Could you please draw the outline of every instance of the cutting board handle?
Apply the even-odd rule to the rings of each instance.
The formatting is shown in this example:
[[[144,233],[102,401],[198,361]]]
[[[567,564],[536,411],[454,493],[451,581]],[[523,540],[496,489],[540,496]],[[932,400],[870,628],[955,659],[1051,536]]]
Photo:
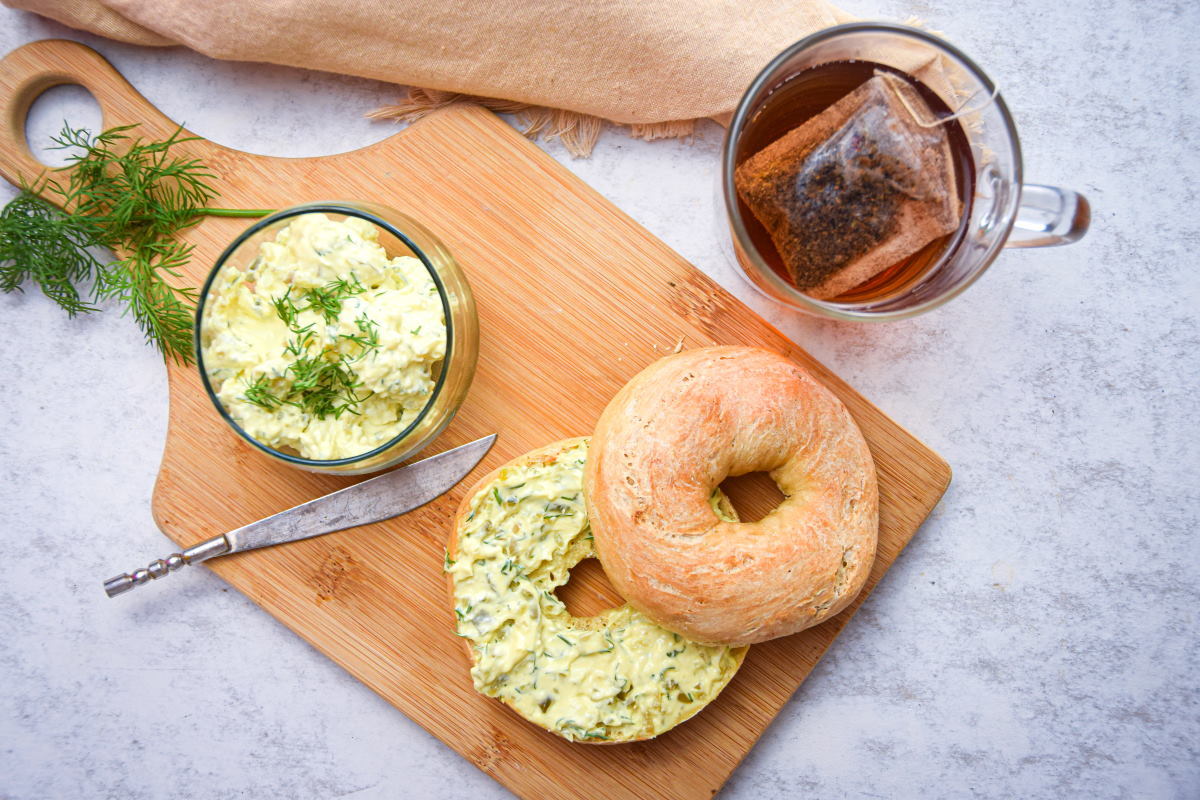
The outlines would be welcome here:
[[[25,136],[25,128],[28,112],[34,101],[46,90],[59,85],[80,85],[89,91],[99,104],[102,114],[102,128],[152,121],[169,121],[129,84],[106,59],[90,48],[73,41],[52,39],[33,42],[12,51],[0,61],[0,174],[11,183],[31,182],[48,168],[33,156]]]

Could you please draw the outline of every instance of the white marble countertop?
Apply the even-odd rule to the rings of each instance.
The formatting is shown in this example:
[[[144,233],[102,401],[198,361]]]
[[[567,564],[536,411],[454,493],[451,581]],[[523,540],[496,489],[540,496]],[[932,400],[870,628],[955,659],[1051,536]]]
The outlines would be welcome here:
[[[1196,541],[1200,500],[1200,351],[1197,204],[1200,8],[1193,3],[1071,0],[846,0],[855,13],[897,19],[916,13],[976,57],[1000,84],[1021,131],[1029,178],[1079,188],[1094,204],[1093,230],[1072,248],[1006,252],[980,283],[947,307],[915,320],[868,327],[802,318],[751,293],[719,256],[711,188],[720,130],[709,124],[695,143],[639,142],[607,130],[591,160],[572,160],[554,143],[547,150],[711,276],[735,292],[946,458],[956,480],[932,517],[728,784],[728,797],[1200,797],[1200,569]],[[165,370],[133,325],[114,310],[71,321],[38,294],[0,296],[0,528],[5,538],[0,587],[0,793],[7,798],[280,798],[503,797],[506,791],[204,569],[113,603],[103,598],[98,579],[167,551],[148,510],[166,425]],[[296,70],[211,61],[181,49],[143,50],[85,36],[22,13],[0,8],[0,53],[45,36],[82,39],[101,51],[158,107],[204,136],[241,149],[281,155],[320,155],[359,147],[393,132],[360,116],[398,95],[391,85]],[[63,120],[96,126],[82,90],[62,88],[36,106],[29,134],[43,141]]]

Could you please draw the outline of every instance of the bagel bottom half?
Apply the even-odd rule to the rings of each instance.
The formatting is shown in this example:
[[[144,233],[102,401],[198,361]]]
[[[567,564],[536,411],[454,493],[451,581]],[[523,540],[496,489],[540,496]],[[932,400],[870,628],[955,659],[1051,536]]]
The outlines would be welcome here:
[[[591,743],[633,742],[659,735],[696,714],[726,686],[743,660],[746,648],[700,645],[660,627],[627,604],[587,618],[573,617],[553,592],[568,581],[572,567],[595,553],[583,495],[583,470],[587,454],[587,439],[570,439],[528,453],[483,478],[466,495],[457,514],[445,561],[459,632],[469,647],[475,689],[502,701],[531,722],[572,741]],[[731,507],[713,498],[719,513],[732,514]]]

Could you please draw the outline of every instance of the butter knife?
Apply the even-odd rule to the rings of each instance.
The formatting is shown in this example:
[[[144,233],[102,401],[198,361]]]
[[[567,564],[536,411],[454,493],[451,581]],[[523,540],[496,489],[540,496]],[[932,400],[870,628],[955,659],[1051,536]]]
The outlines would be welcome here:
[[[179,553],[151,562],[148,567],[114,577],[104,582],[104,590],[110,598],[177,570],[183,566],[220,556],[304,539],[392,518],[417,508],[439,497],[463,479],[484,457],[497,437],[493,434],[294,507],[200,543]]]

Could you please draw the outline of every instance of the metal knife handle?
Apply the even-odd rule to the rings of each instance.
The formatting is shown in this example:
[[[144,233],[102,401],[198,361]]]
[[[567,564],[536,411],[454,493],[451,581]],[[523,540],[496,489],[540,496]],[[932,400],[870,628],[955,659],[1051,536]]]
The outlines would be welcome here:
[[[165,559],[159,559],[152,562],[145,568],[111,578],[104,582],[104,588],[107,596],[111,598],[130,590],[137,586],[162,577],[186,565],[198,562],[227,553],[230,549],[229,543],[223,535],[206,541],[185,550],[181,553],[172,554]]]

